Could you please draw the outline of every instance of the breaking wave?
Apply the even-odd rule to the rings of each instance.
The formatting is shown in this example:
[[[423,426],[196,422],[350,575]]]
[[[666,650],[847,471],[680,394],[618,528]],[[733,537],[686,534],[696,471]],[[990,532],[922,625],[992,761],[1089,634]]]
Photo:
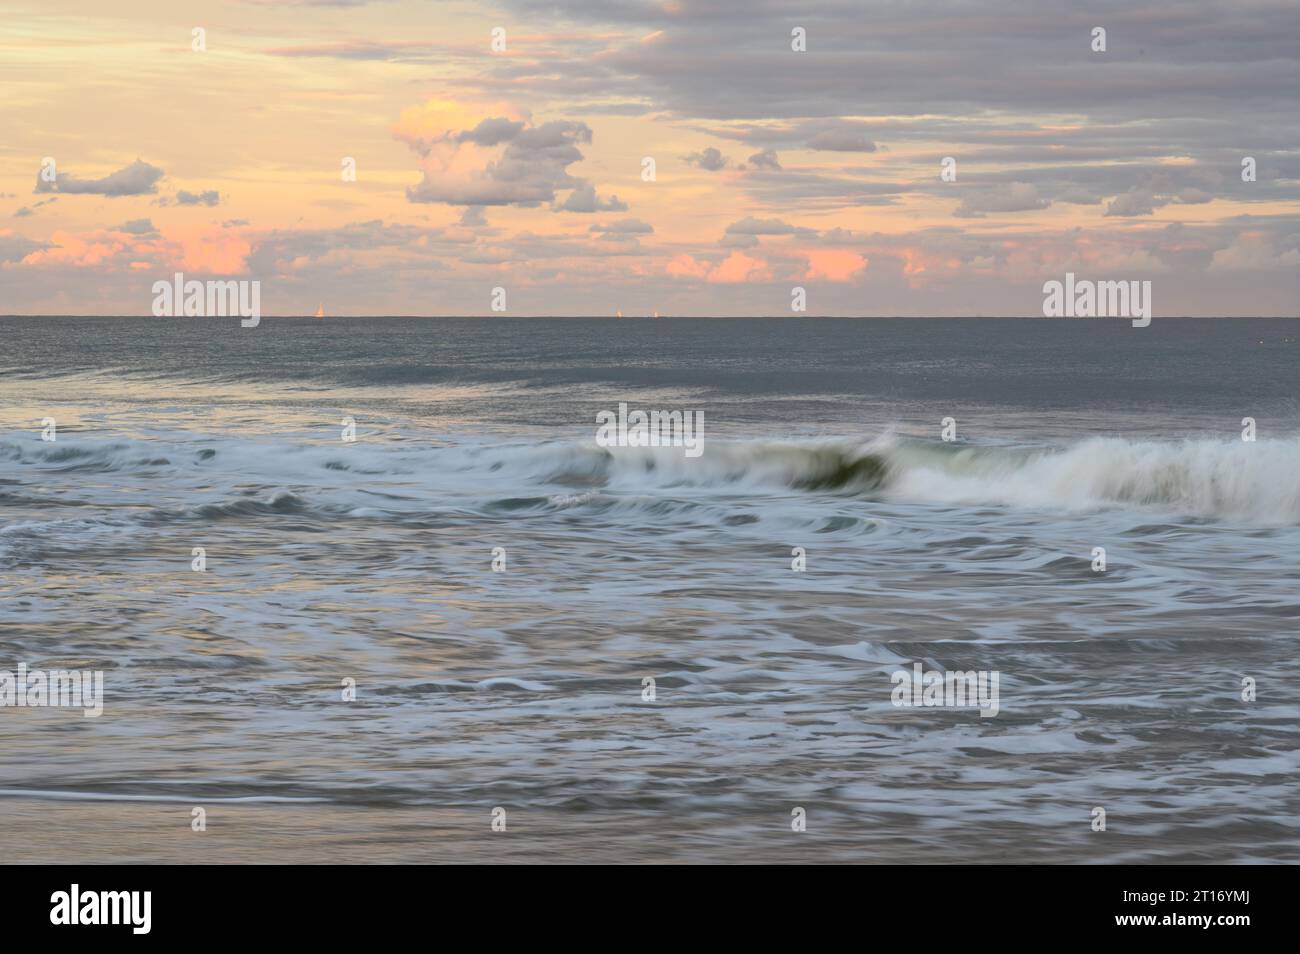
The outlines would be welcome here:
[[[805,491],[859,494],[903,501],[1070,510],[1136,507],[1166,509],[1199,517],[1239,519],[1268,524],[1300,523],[1300,439],[1237,441],[1191,440],[1176,442],[1136,441],[1120,438],[1096,438],[1063,447],[1014,448],[951,444],[886,437],[871,441],[757,442],[710,443],[701,457],[687,460],[676,448],[588,448],[576,452],[549,476],[560,481],[602,483],[611,488],[627,485],[693,486],[754,485]]]
[[[118,472],[148,481],[190,482],[209,491],[196,516],[208,519],[293,513],[326,505],[317,495],[327,489],[330,512],[401,502],[417,508],[449,492],[465,497],[492,497],[495,510],[608,505],[606,494],[691,497],[690,488],[736,493],[828,493],[921,503],[1004,506],[1063,511],[1115,508],[1154,508],[1197,517],[1276,525],[1300,524],[1300,438],[1244,441],[1196,439],[1164,442],[1100,437],[1056,447],[1013,447],[923,441],[888,435],[870,440],[710,441],[699,458],[686,458],[680,448],[602,448],[593,443],[555,442],[536,444],[436,446],[409,441],[340,448],[293,442],[278,445],[209,437],[200,444],[147,441],[84,442],[74,446],[0,440],[0,469],[18,477],[27,466],[48,473],[105,475]],[[255,481],[260,500],[214,500],[212,495]],[[5,490],[0,504],[23,499],[17,486]]]

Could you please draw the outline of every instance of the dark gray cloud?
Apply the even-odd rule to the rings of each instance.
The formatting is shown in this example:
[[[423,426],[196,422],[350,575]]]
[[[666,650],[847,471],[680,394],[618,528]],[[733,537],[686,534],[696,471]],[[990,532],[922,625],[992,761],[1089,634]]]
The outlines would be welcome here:
[[[141,218],[128,221],[115,226],[113,230],[118,231],[125,232],[129,234],[142,235],[157,234],[157,231],[151,220],[147,218]]]
[[[881,0],[865,15],[860,0],[825,0],[796,10],[783,0],[712,0],[708,3],[663,4],[620,0],[507,0],[507,6],[532,16],[663,32],[657,43],[628,47],[565,78],[572,84],[589,75],[647,91],[650,98],[690,116],[742,117],[961,114],[984,109],[1089,112],[1100,106],[1157,115],[1174,100],[1184,109],[1210,100],[1225,104],[1252,98],[1275,103],[1278,90],[1295,89],[1300,75],[1300,48],[1294,4],[1286,0],[1234,4],[1220,0],[1153,0],[1137,5],[1121,0],[1043,0],[1028,6],[1016,0]],[[1090,50],[1091,29],[1099,24],[1108,28],[1108,53],[1096,54]],[[790,26],[797,23],[808,31],[808,52],[790,51]]]
[[[895,141],[936,143],[970,169],[980,162],[1019,166],[1018,181],[1036,185],[1044,199],[1071,189],[1070,195],[1111,198],[1145,187],[1139,178],[1123,181],[1123,163],[1175,158],[1232,169],[1247,154],[1260,162],[1259,182],[1247,201],[1300,200],[1300,177],[1274,174],[1299,159],[1300,117],[1293,98],[1300,85],[1300,20],[1293,0],[1147,0],[1140,5],[1122,0],[1043,0],[1029,5],[1013,0],[880,0],[865,15],[860,0],[825,0],[796,10],[781,0],[728,0],[673,4],[619,0],[506,0],[507,7],[532,17],[560,18],[576,26],[656,35],[652,42],[623,44],[596,58],[575,59],[562,73],[545,64],[497,61],[483,83],[497,92],[526,85],[535,96],[555,95],[570,105],[625,97],[713,135],[783,152],[814,146],[835,151]],[[1032,174],[1038,164],[1059,168],[1077,163],[1093,164],[1087,174],[1047,183]],[[791,24],[807,29],[808,51],[796,54],[788,48]],[[1108,30],[1108,52],[1091,52],[1091,28],[1101,24]],[[1189,182],[1188,187],[1219,195],[1212,184]],[[1143,204],[1128,198],[1118,208]]]
[[[495,146],[520,136],[527,124],[522,121],[516,121],[502,117],[483,119],[474,129],[462,132],[456,137],[459,142],[472,142],[485,146]]]
[[[138,159],[127,166],[99,179],[82,179],[72,174],[59,170],[54,182],[45,181],[38,172],[35,193],[57,192],[63,194],[91,194],[115,197],[155,194],[157,182],[165,175],[164,170]]]
[[[209,190],[198,193],[180,190],[175,197],[177,203],[181,205],[193,205],[214,206],[218,204],[220,200],[219,192],[215,190]]]
[[[563,202],[556,205],[555,210],[568,212],[585,213],[627,211],[628,206],[615,195],[605,198],[599,197],[593,184],[583,180],[568,196]]]
[[[779,157],[776,151],[771,148],[767,148],[750,156],[747,161],[750,166],[761,169],[777,170],[781,169]]]
[[[876,144],[867,138],[864,133],[845,130],[827,130],[812,137],[807,144],[809,148],[816,150],[846,152],[875,152],[877,148]]]
[[[728,161],[716,147],[707,147],[702,150],[682,157],[687,164],[696,166],[707,171],[718,171],[727,166]]]
[[[816,235],[815,230],[795,226],[779,219],[761,219],[750,216],[727,225],[725,233],[735,235],[766,236],[793,235]]]

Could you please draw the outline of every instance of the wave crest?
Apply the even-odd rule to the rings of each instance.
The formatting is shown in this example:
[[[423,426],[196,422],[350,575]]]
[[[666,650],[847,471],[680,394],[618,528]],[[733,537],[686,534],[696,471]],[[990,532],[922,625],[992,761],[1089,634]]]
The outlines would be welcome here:
[[[687,459],[675,448],[552,448],[546,459],[554,466],[544,477],[557,482],[603,484],[610,487],[717,487],[753,485],[812,492],[843,492],[907,501],[971,505],[999,505],[1073,511],[1119,507],[1154,507],[1206,518],[1229,518],[1269,524],[1300,523],[1300,440],[1221,441],[1201,440],[1162,442],[1099,437],[1056,448],[988,447],[887,437],[871,441],[747,442],[711,442],[699,458]]]

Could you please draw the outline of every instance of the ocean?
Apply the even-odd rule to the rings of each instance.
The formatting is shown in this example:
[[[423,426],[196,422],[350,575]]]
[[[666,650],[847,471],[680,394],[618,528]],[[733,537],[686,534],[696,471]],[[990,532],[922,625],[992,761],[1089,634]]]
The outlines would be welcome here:
[[[0,707],[0,855],[9,861],[333,861],[1254,863],[1300,860],[1300,652],[1300,320],[1164,319],[1138,330],[1125,321],[1050,319],[267,319],[251,330],[228,318],[0,318],[0,669],[103,671],[103,715],[50,706]],[[702,450],[598,444],[597,415],[620,407],[702,415]],[[997,713],[969,705],[899,704],[898,675],[921,670],[997,674]]]

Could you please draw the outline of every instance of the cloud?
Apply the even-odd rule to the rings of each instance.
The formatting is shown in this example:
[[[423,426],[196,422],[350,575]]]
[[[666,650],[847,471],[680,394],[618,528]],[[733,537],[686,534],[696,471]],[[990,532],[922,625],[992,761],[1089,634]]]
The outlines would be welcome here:
[[[1076,185],[1068,187],[1055,197],[1055,201],[1078,205],[1095,205],[1101,203],[1101,197],[1080,186]]]
[[[409,63],[420,63],[466,55],[467,51],[464,47],[424,40],[392,41],[348,40],[272,48],[264,52],[270,56],[294,58],[329,58],[359,61],[375,61]]]
[[[864,133],[845,130],[838,131],[828,130],[812,137],[807,144],[808,148],[815,150],[845,152],[863,152],[870,153],[877,151],[877,145],[866,137]]]
[[[1189,205],[1207,204],[1216,198],[1215,194],[1196,186],[1187,186],[1177,190],[1171,183],[1171,175],[1163,170],[1150,176],[1148,185],[1135,187],[1116,196],[1107,204],[1104,216],[1131,217],[1150,215],[1156,210],[1175,203]]]
[[[817,230],[793,225],[779,219],[762,219],[750,216],[727,225],[721,243],[722,247],[737,248],[751,248],[760,245],[759,236],[796,236],[806,239],[816,239],[818,235]]]
[[[692,256],[684,253],[676,255],[666,263],[665,270],[668,275],[678,278],[706,278],[709,271],[709,265],[705,262],[698,261]]]
[[[703,237],[693,244],[675,236],[670,249],[637,249],[634,233],[484,235],[453,225],[442,229],[371,220],[337,228],[241,233],[252,248],[243,273],[262,280],[266,314],[297,313],[323,299],[335,311],[374,315],[411,313],[476,314],[487,311],[484,289],[498,283],[502,265],[511,264],[511,283],[527,287],[527,314],[606,314],[616,305],[676,314],[751,315],[784,311],[790,283],[816,281],[815,309],[827,315],[908,315],[1031,314],[1041,306],[1043,281],[1069,270],[1088,275],[1143,273],[1160,281],[1160,299],[1171,315],[1293,314],[1300,289],[1300,214],[1238,216],[1227,221],[1124,228],[1110,220],[1102,227],[1017,228],[1010,222],[986,231],[936,225],[895,233],[831,228],[819,231],[814,241],[792,236],[736,258]],[[140,273],[169,275],[179,267],[188,245],[200,251],[211,228],[197,235],[163,228],[165,239],[118,232],[78,233],[79,247],[59,235],[60,255],[38,257],[39,244],[0,230],[0,282],[6,290],[6,312],[67,313],[72,299],[87,313],[147,313],[148,297],[141,298]],[[869,273],[871,295],[862,294]]]
[[[806,235],[816,235],[815,230],[797,227],[778,219],[760,219],[750,216],[727,225],[725,232],[729,234],[760,236],[791,235],[799,234]]]
[[[716,147],[707,147],[701,151],[684,156],[683,160],[689,165],[694,165],[707,171],[719,171],[727,165],[728,161]]]
[[[81,179],[69,173],[59,172],[54,182],[46,182],[38,172],[35,193],[56,192],[63,194],[93,194],[111,197],[117,197],[153,194],[157,192],[156,184],[165,174],[162,169],[138,159],[134,162],[100,179]]]
[[[425,250],[442,235],[442,231],[409,225],[387,224],[382,219],[351,223],[334,229],[285,229],[254,237],[251,264],[259,275],[291,275],[309,268],[319,266],[327,268],[357,264],[358,259],[351,256],[372,256],[384,250]]]
[[[1051,204],[1051,200],[1040,197],[1036,186],[1030,183],[1014,182],[985,188],[965,197],[954,213],[956,217],[971,218],[979,218],[991,213],[1003,213],[1036,210],[1047,208]]]
[[[996,168],[1039,191],[1027,206],[1004,205],[1016,197],[969,199],[957,213],[965,219],[1022,213],[1056,200],[1074,206],[1109,204],[1112,224],[1125,215],[1148,216],[1163,203],[1191,204],[1204,197],[1186,187],[1240,203],[1300,202],[1295,143],[1300,140],[1300,115],[1290,94],[1300,80],[1300,23],[1292,0],[1254,0],[1245,16],[1221,0],[1152,0],[1139,6],[1104,0],[1098,11],[1057,1],[1028,7],[1013,0],[969,0],[951,17],[936,3],[885,3],[863,19],[860,0],[818,0],[808,54],[795,54],[772,38],[789,35],[789,8],[772,0],[718,0],[693,4],[668,0],[502,0],[507,9],[532,16],[555,15],[590,30],[617,28],[638,40],[612,44],[601,56],[574,56],[563,64],[503,62],[487,90],[525,84],[536,98],[598,107],[621,101],[722,145],[728,140],[775,151],[810,148],[817,160],[853,155],[885,139],[906,155],[958,156],[963,168],[953,201],[968,194],[968,171]],[[861,176],[825,168],[776,171],[751,161],[741,188],[766,209],[816,196],[818,212],[861,207]],[[1112,201],[1133,187],[1136,162],[1167,167],[1172,186]],[[1104,58],[1091,53],[1087,39],[1101,14],[1112,46]],[[1259,181],[1243,190],[1236,172],[1247,153],[1259,161]],[[1221,181],[1188,181],[1193,167],[1221,172]],[[925,184],[902,193],[932,192]],[[880,196],[874,205],[902,201]]]
[[[526,122],[513,120],[503,117],[496,117],[483,120],[472,129],[457,134],[456,139],[460,142],[469,142],[488,147],[496,146],[509,141],[520,135],[527,126]]]
[[[666,273],[675,278],[702,279],[713,284],[739,284],[770,281],[773,277],[767,261],[752,257],[736,249],[715,266],[688,254],[676,254],[665,266]]]
[[[1150,189],[1142,188],[1136,188],[1117,196],[1107,204],[1104,215],[1108,217],[1115,216],[1135,216],[1150,215],[1154,213],[1155,209],[1169,204],[1173,199],[1163,196],[1156,196]]]
[[[47,247],[45,244],[30,240],[9,230],[0,229],[0,263],[21,261],[34,252]]]
[[[35,202],[29,207],[22,207],[18,209],[13,213],[13,217],[18,218],[28,217],[34,214],[36,210],[42,207],[58,201],[58,197],[57,196]]]
[[[211,207],[217,205],[220,200],[219,191],[210,190],[199,193],[193,193],[185,190],[177,191],[176,198],[177,203],[181,205],[202,205]]]
[[[252,245],[256,272],[346,298],[363,311],[481,309],[483,280],[511,265],[511,281],[554,290],[528,297],[529,307],[576,311],[616,291],[625,310],[635,295],[673,313],[769,313],[772,293],[750,277],[770,271],[783,283],[813,275],[819,313],[1034,312],[1044,274],[1098,273],[1131,262],[1162,277],[1167,313],[1296,312],[1300,275],[1288,274],[1300,222],[1283,218],[1300,204],[1300,114],[1294,108],[1300,69],[1300,28],[1292,0],[1251,0],[1245,12],[1219,0],[1151,0],[1140,7],[1109,0],[1090,11],[1061,1],[1029,6],[1005,0],[965,0],[955,15],[942,4],[892,2],[862,18],[860,0],[818,0],[806,56],[789,51],[790,8],[773,0],[501,0],[497,7],[511,34],[509,55],[489,56],[485,26],[425,35],[392,28],[394,5],[362,35],[346,10],[283,40],[256,15],[288,22],[312,4],[283,1],[281,10],[251,8],[244,52],[286,45],[263,62],[285,68],[324,96],[340,67],[362,70],[372,92],[433,83],[450,99],[410,100],[392,134],[409,145],[411,202],[447,203],[455,213],[409,204],[393,221],[320,231],[285,227],[309,214],[320,226],[341,223],[337,210],[391,213],[383,184],[321,192],[320,157],[284,153],[261,187],[295,175],[308,207],[273,202],[244,210],[263,230],[226,225]],[[180,261],[184,243],[172,228],[216,217],[201,205],[183,206],[175,183],[159,172],[147,195],[162,232],[134,232],[100,197],[41,208],[42,195],[13,197],[11,227],[39,224],[43,241],[60,225],[74,236],[39,268],[5,264],[5,298],[51,307],[76,296],[95,308],[114,300],[111,278],[136,264]],[[88,180],[65,177],[70,193],[111,188],[101,143],[40,146],[43,133],[23,127],[14,148],[33,159],[54,150]],[[654,150],[677,169],[652,188],[637,184],[637,158]],[[1098,58],[1086,43],[1094,21],[1108,26],[1112,50]],[[661,236],[622,227],[638,195],[637,213],[655,218]],[[107,61],[91,60],[84,85],[121,80]],[[362,92],[337,106],[361,122],[371,104]],[[960,162],[956,183],[940,183],[938,159],[951,154]],[[1259,182],[1240,181],[1242,156],[1258,159]],[[285,116],[294,131],[310,133],[310,110]],[[528,36],[536,29],[564,29],[581,40]],[[141,73],[124,87],[138,92],[155,79]],[[550,235],[511,234],[526,225]],[[739,276],[724,288],[698,286]],[[249,173],[234,156],[236,178]]]
[[[128,221],[116,226],[114,230],[139,235],[156,234],[157,232],[151,220],[147,218],[141,218]]]
[[[1105,1],[1098,9],[1056,2],[1028,7],[1014,0],[971,0],[946,14],[943,4],[895,2],[873,6],[871,16],[863,18],[861,0],[819,0],[806,54],[795,54],[772,38],[790,33],[790,6],[768,0],[716,0],[698,4],[620,0],[502,0],[508,8],[533,16],[543,13],[581,24],[618,25],[629,33],[659,33],[652,57],[640,43],[629,43],[600,58],[576,59],[568,70],[531,71],[533,91],[571,96],[586,89],[650,102],[655,110],[725,119],[848,116],[1106,115],[1148,119],[1153,115],[1205,116],[1207,104],[1248,111],[1245,129],[1262,129],[1269,114],[1295,126],[1279,107],[1278,91],[1295,88],[1298,28],[1291,0],[1255,0],[1246,16],[1221,0],[1152,0],[1139,6]],[[1113,42],[1101,72],[1087,42],[1100,12]]]
[[[869,263],[867,258],[856,252],[838,249],[818,249],[807,252],[808,268],[803,278],[810,281],[822,279],[833,282],[848,282],[858,273],[866,269]]]
[[[1300,232],[1294,232],[1287,236],[1272,235],[1266,228],[1244,230],[1236,235],[1231,244],[1215,251],[1209,267],[1211,272],[1235,271],[1246,272],[1265,271],[1294,272],[1300,268]]]
[[[224,230],[205,229],[183,232],[169,238],[179,242],[182,248],[181,267],[187,271],[219,275],[243,274],[247,271],[247,262],[252,250],[250,241]]]
[[[471,107],[444,100],[431,100],[421,106],[405,110],[394,129],[394,137],[406,142],[420,157],[422,182],[406,191],[409,202],[480,206],[514,205],[528,207],[555,202],[557,191],[573,190],[565,201],[555,207],[557,211],[589,212],[626,210],[626,205],[615,197],[600,200],[592,183],[569,175],[568,167],[584,159],[580,146],[591,142],[592,132],[584,121],[556,120],[534,125],[523,114],[483,116],[474,120]]]
[[[710,283],[722,283],[727,284],[770,281],[773,277],[766,261],[751,257],[740,251],[732,251],[729,256],[708,274],[707,279]]]
[[[47,244],[23,258],[22,265],[26,267],[46,268],[101,269],[125,268],[132,259],[147,256],[159,251],[155,243],[144,242],[126,233],[103,229],[84,232],[57,230],[53,232]]]
[[[555,210],[580,213],[627,211],[628,206],[615,195],[607,199],[603,199],[598,196],[594,187],[590,182],[582,181],[578,187],[572,191],[564,202],[556,206]]]
[[[654,232],[653,226],[639,219],[629,218],[609,223],[592,225],[589,231],[603,233],[638,234],[649,234]]]

